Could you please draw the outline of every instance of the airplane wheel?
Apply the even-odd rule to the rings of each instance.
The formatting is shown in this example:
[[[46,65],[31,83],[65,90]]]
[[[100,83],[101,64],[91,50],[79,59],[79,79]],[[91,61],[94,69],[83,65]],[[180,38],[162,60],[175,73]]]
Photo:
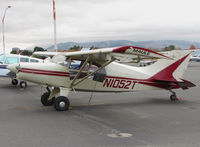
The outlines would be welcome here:
[[[23,81],[21,81],[19,85],[21,89],[22,88],[26,88],[27,86],[27,82]]]
[[[12,79],[12,83],[11,81],[12,85],[17,85],[18,84],[18,80],[16,79]]]
[[[53,98],[49,101],[48,99],[50,95],[50,93],[49,92],[45,92],[41,97],[41,103],[45,106],[49,106],[53,105],[53,102],[55,98]]]
[[[54,102],[54,106],[57,111],[67,111],[69,109],[70,103],[69,99],[68,98],[63,96],[60,96],[56,98]]]
[[[175,95],[171,95],[170,98],[171,101],[176,101],[177,99]]]

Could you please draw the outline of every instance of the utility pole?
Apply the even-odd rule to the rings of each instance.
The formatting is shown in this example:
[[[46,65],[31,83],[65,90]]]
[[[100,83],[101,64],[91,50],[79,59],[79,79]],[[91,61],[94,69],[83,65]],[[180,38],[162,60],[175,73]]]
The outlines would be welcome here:
[[[55,4],[55,0],[53,0],[53,12],[54,26],[54,49],[57,53],[57,46],[56,33],[56,15]]]
[[[3,29],[2,34],[3,32],[3,54],[5,54],[5,38],[4,31],[5,33],[4,28],[4,24],[6,13],[9,8],[11,8],[11,6],[8,6],[5,10],[2,20],[2,25]]]

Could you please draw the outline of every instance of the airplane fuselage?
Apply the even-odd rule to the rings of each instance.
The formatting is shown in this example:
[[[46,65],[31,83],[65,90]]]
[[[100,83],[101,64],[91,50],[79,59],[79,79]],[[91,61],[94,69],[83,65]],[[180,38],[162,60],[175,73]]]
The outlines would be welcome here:
[[[134,67],[126,65],[120,64],[115,62],[105,67],[106,75],[103,81],[104,82],[101,82],[93,80],[93,76],[91,76],[86,79],[73,87],[74,89],[82,91],[116,92],[121,92],[132,91],[152,89],[157,89],[166,88],[162,86],[164,85],[159,85],[154,82],[150,79],[152,75],[148,75],[147,73],[142,72],[141,67]],[[68,68],[58,64],[53,63],[41,64],[35,63],[31,65],[29,64],[31,63],[27,64],[23,63],[25,64],[21,64],[22,67],[17,74],[17,77],[22,80],[28,81],[42,85],[46,85],[46,86],[50,85],[56,87],[64,87],[69,88],[71,81],[72,83],[72,79],[70,79],[70,70],[68,70]],[[76,80],[78,81],[82,79],[81,78]]]

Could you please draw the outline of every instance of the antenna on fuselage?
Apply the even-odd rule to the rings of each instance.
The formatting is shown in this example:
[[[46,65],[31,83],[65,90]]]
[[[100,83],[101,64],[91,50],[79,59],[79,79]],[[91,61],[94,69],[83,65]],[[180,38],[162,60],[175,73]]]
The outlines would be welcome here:
[[[56,33],[56,15],[55,4],[55,0],[53,0],[53,12],[54,26],[54,51],[58,52],[57,51],[57,46]]]

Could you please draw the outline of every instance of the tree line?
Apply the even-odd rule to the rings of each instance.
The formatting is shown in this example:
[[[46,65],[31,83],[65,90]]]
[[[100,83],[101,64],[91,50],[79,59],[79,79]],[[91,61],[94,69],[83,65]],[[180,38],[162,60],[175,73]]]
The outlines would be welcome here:
[[[42,51],[48,51],[44,49],[41,47],[36,47],[38,46],[34,47],[33,51],[29,50],[20,50],[18,51],[14,50],[9,53],[12,54],[18,54],[26,56],[32,56],[38,58],[43,59],[47,58],[45,56],[41,56],[33,55],[33,52]]]
[[[36,46],[37,47],[34,47],[33,51],[29,50],[20,50],[18,51],[14,50],[9,53],[14,54],[18,54],[27,56],[31,56],[33,55],[33,57],[44,59],[47,57],[43,56],[39,56],[35,55],[32,54],[35,52],[42,51],[48,51],[44,49],[44,48]],[[66,51],[70,52],[71,51],[79,51],[83,48],[82,46],[74,45],[74,46],[70,48],[67,50],[63,50],[61,51]],[[160,50],[166,51],[169,51],[177,49],[174,45],[170,45],[166,47]],[[191,45],[189,49],[195,49],[197,48],[193,45]],[[90,49],[98,49],[97,47],[93,46],[91,46]]]
[[[33,54],[34,52],[43,51],[48,51],[44,49],[44,48],[36,46],[37,47],[34,47],[33,51],[29,50],[20,50],[18,51],[14,50],[9,53],[12,54],[18,54],[28,56],[32,56],[32,55],[36,57],[41,58],[41,57],[34,55]],[[75,45],[74,46],[66,50],[57,50],[62,52],[65,51],[69,51],[67,52],[72,51],[79,51],[84,47]],[[93,46],[91,46],[90,49],[97,49],[97,47]]]

